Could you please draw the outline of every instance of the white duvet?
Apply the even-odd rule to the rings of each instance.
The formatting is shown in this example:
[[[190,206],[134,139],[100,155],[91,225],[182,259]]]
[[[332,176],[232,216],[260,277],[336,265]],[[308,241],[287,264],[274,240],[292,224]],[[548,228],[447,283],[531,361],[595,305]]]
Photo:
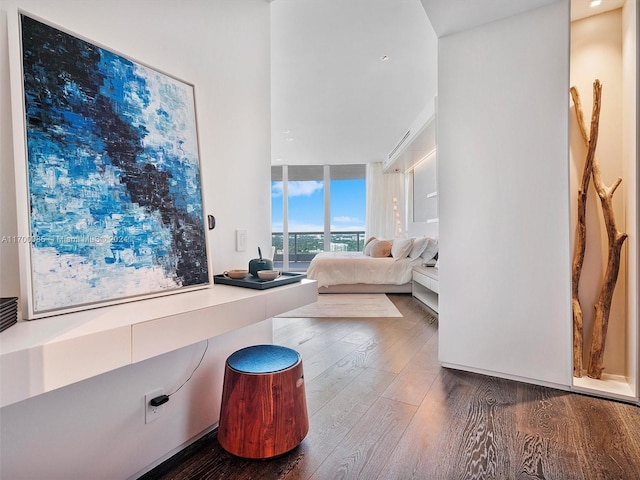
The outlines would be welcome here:
[[[322,287],[346,284],[381,284],[400,285],[410,282],[412,278],[412,270],[414,266],[422,264],[423,260],[421,257],[414,259],[407,258],[395,259],[393,257],[375,258],[365,255],[361,252],[323,252],[316,255],[312,261],[307,271],[307,278],[318,281],[318,287]]]

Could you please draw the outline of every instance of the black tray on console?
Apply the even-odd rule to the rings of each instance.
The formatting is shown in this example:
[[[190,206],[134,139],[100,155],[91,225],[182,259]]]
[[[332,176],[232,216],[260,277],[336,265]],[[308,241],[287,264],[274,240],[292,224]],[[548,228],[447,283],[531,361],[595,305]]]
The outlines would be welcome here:
[[[222,274],[214,275],[214,283],[223,284],[256,289],[262,290],[276,287],[297,282],[307,277],[305,273],[282,272],[281,276],[279,278],[272,280],[265,280],[249,275],[243,279],[233,279],[226,277]]]

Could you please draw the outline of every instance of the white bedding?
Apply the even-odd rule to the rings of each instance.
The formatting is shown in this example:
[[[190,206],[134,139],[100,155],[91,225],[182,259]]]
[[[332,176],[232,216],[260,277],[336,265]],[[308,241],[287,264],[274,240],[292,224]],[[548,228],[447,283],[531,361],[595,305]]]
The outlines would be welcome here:
[[[312,261],[307,271],[307,278],[318,281],[318,287],[324,287],[336,285],[355,284],[402,285],[411,281],[413,267],[423,263],[421,256],[414,259],[408,258],[396,259],[392,257],[376,258],[365,255],[361,252],[323,252],[316,255]]]

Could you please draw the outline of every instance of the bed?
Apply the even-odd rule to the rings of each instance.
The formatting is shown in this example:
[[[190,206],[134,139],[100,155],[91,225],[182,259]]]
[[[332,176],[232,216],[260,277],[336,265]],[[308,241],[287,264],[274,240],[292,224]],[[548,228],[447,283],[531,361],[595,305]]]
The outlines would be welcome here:
[[[318,281],[318,293],[411,293],[413,267],[436,261],[432,258],[437,254],[437,241],[424,237],[426,239],[395,239],[391,241],[379,241],[373,238],[368,241],[363,252],[323,252],[316,255],[312,261],[307,271],[307,278]],[[369,246],[371,241],[376,242],[388,242],[389,248],[378,249],[378,255],[374,246],[372,256]]]

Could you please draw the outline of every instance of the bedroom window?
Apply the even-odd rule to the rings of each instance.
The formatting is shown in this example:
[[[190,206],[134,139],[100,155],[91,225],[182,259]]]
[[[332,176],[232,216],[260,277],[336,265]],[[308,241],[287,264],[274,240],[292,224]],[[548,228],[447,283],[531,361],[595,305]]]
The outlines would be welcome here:
[[[331,176],[330,191],[330,251],[361,251],[364,246],[365,215],[366,209],[366,190],[365,165],[348,165],[346,166],[331,166],[330,171]]]
[[[272,166],[272,244],[275,248],[274,261],[277,267],[286,270],[306,270],[309,263],[317,253],[324,251],[352,251],[361,250],[364,242],[365,209],[366,202],[365,165],[305,165],[303,166]]]

